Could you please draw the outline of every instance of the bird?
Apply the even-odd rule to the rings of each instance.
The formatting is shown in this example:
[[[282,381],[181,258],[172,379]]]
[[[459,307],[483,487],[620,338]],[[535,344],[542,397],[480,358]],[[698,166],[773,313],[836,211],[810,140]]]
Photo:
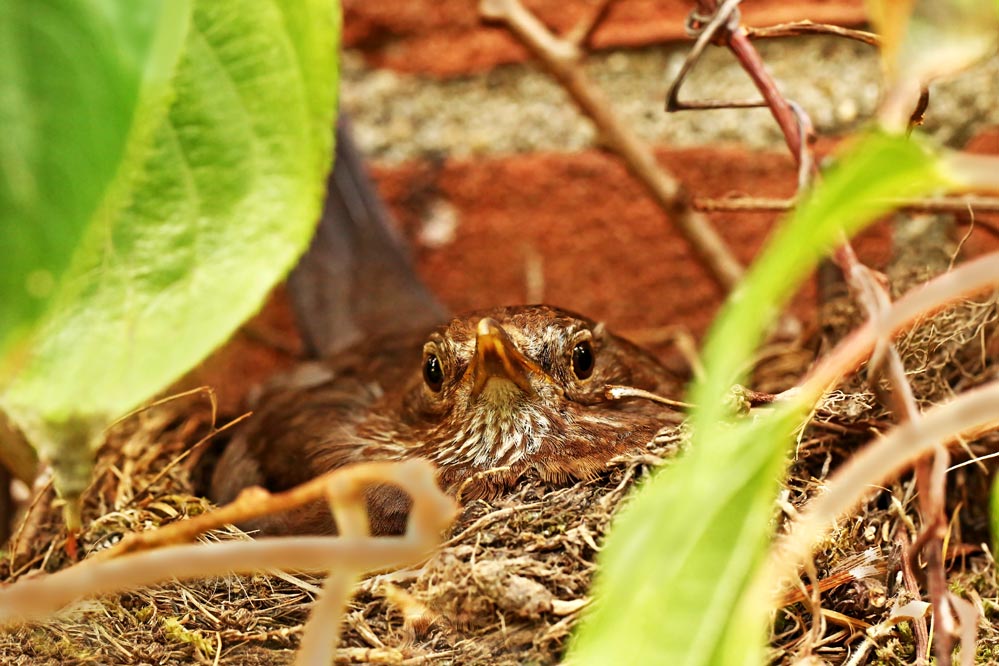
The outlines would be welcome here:
[[[607,387],[623,385],[651,392],[664,391],[675,379],[654,356],[586,316],[548,305],[499,306],[458,316],[428,331],[405,332],[402,324],[389,336],[361,343],[321,360],[304,363],[262,388],[252,415],[224,449],[212,476],[211,497],[219,505],[233,500],[244,487],[261,486],[272,492],[283,491],[321,474],[355,462],[423,458],[435,464],[440,488],[463,502],[497,497],[531,475],[556,485],[596,476],[615,455],[647,444],[664,424],[662,406],[648,401],[613,397]],[[242,528],[265,534],[336,534],[336,527],[327,505],[318,502],[292,511],[251,521]],[[404,492],[387,485],[369,488],[366,495],[371,534],[403,534],[410,502]]]

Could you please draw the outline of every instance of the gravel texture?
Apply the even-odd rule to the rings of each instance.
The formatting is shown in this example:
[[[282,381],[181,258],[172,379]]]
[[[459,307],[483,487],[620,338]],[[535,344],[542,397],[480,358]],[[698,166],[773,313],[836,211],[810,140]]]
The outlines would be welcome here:
[[[368,68],[358,52],[346,51],[343,61],[343,103],[353,116],[359,142],[372,158],[385,163],[446,156],[461,158],[485,154],[555,150],[572,151],[594,146],[595,133],[589,121],[580,115],[564,91],[535,64],[503,66],[481,75],[442,80]],[[664,113],[665,90],[681,66],[688,44],[594,53],[587,62],[587,71],[626,121],[643,138],[658,145],[691,146],[734,141],[755,148],[780,148],[782,137],[766,109],[741,109]],[[871,116],[879,96],[880,72],[876,49],[860,43],[833,37],[805,37],[756,43],[786,95],[807,110],[820,135],[849,133]],[[982,126],[999,122],[999,58],[995,58],[950,81],[934,86],[925,129],[944,143],[960,145]],[[726,49],[709,49],[681,92],[681,99],[744,99],[756,96],[750,81]]]

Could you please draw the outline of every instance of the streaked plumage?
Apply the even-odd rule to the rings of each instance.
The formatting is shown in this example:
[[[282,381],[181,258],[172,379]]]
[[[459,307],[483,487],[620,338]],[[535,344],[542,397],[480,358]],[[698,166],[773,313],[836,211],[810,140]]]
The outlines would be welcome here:
[[[497,308],[460,317],[426,335],[398,336],[352,349],[321,363],[309,363],[266,390],[246,427],[234,437],[220,461],[213,480],[214,499],[229,502],[244,487],[257,484],[278,492],[345,464],[367,460],[424,457],[438,464],[440,486],[463,499],[494,496],[531,472],[556,483],[593,476],[613,455],[648,442],[662,423],[662,409],[645,401],[608,401],[603,389],[608,385],[627,385],[653,391],[662,390],[670,381],[666,371],[653,357],[587,318],[545,305]],[[399,492],[382,486],[368,493],[373,532],[394,533],[403,529],[409,501]],[[327,508],[317,505],[288,516],[273,517],[251,526],[272,533],[320,533],[334,530]]]

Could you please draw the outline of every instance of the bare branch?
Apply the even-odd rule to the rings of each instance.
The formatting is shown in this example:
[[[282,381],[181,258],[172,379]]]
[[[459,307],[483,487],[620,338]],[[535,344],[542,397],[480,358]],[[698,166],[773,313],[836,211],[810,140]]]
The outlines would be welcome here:
[[[842,37],[862,42],[874,46],[880,46],[881,42],[880,37],[875,33],[867,31],[852,29],[830,24],[815,23],[809,20],[791,22],[761,27],[745,27],[747,35],[750,39],[760,39],[790,37],[805,35],[830,35]]]
[[[486,18],[503,22],[545,66],[556,80],[563,86],[583,112],[593,121],[605,145],[622,159],[630,171],[644,186],[695,250],[718,283],[729,290],[741,279],[743,268],[706,217],[691,208],[687,193],[677,179],[659,165],[650,149],[614,114],[605,98],[588,79],[579,63],[579,51],[573,44],[555,37],[517,0],[481,0],[480,13]]]
[[[373,462],[360,464],[331,471],[284,492],[272,494],[260,487],[252,487],[245,490],[232,502],[214,511],[171,523],[153,531],[131,533],[113,547],[98,553],[91,559],[112,559],[131,553],[172,544],[187,542],[210,530],[264,516],[287,511],[328,497],[330,484],[348,483],[360,485],[383,482],[389,478],[406,490],[414,487],[411,482],[407,482],[394,470],[397,465],[422,467],[426,463],[414,460],[401,463]],[[428,516],[423,514],[424,509],[419,505],[414,505],[410,518],[411,524],[414,517],[420,515],[422,521],[433,520],[433,512]],[[435,510],[443,508],[442,500],[435,499],[436,505]]]
[[[688,30],[701,32],[694,46],[688,54],[679,74],[667,93],[666,110],[671,111],[683,109],[767,106],[777,122],[784,136],[786,144],[799,166],[807,165],[809,178],[814,172],[814,161],[810,157],[811,123],[802,109],[793,105],[784,98],[749,38],[747,30],[740,25],[740,15],[737,7],[741,0],[725,0],[720,4],[715,0],[698,0],[696,9],[688,20]],[[716,43],[727,46],[753,81],[762,96],[762,101],[752,101],[695,103],[678,101],[679,89],[685,77],[693,67],[707,43],[712,40]]]
[[[916,213],[941,213],[952,212],[956,213],[977,212],[999,212],[999,198],[979,196],[963,196],[937,199],[893,199],[888,201],[897,209]],[[793,209],[797,203],[796,199],[753,197],[743,197],[706,198],[693,198],[693,208],[705,212],[740,211],[764,212],[771,211],[781,212]]]
[[[578,48],[584,48],[588,43],[593,33],[604,19],[610,6],[614,0],[595,0],[595,4],[588,12],[563,38]]]
[[[260,506],[270,509],[294,507],[315,497],[314,489],[319,481],[342,531],[339,537],[291,537],[190,545],[170,545],[147,552],[134,552],[141,546],[158,545],[193,536],[189,531],[170,529],[179,524],[198,521],[199,528],[219,524],[218,516],[232,517],[231,505],[218,510],[214,520],[181,521],[161,529],[169,535],[132,541],[131,548],[107,550],[118,557],[97,556],[56,573],[23,579],[0,590],[0,625],[45,616],[82,597],[111,593],[170,580],[279,569],[331,570],[303,636],[298,664],[331,663],[340,621],[351,588],[361,573],[419,561],[439,543],[441,533],[455,515],[455,502],[438,489],[433,465],[420,459],[396,463],[366,463],[339,469],[286,493],[272,496],[263,491],[236,500],[243,515],[259,515]],[[391,483],[409,493],[413,501],[405,536],[369,538],[363,488],[372,483]],[[258,507],[246,506],[256,500]]]
[[[836,520],[854,508],[873,486],[880,485],[902,472],[917,459],[933,451],[934,447],[952,440],[962,432],[970,436],[996,427],[999,422],[995,409],[999,396],[999,381],[994,381],[965,393],[949,402],[930,408],[918,423],[906,422],[879,438],[851,457],[830,479],[826,486],[826,491],[808,503],[798,518],[792,522],[789,532],[774,548],[766,566],[761,569],[756,584],[769,589],[774,581],[789,580],[811,552],[811,547],[827,534]]]

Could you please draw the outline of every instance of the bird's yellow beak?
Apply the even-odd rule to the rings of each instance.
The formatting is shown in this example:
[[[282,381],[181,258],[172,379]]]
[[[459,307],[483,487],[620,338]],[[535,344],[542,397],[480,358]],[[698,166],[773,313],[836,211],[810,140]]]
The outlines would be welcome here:
[[[490,379],[503,379],[507,380],[529,395],[535,393],[528,376],[533,372],[544,376],[543,370],[521,353],[504,329],[492,318],[483,318],[478,323],[476,333],[476,347],[472,363],[473,381],[472,395],[477,396],[481,393]]]

